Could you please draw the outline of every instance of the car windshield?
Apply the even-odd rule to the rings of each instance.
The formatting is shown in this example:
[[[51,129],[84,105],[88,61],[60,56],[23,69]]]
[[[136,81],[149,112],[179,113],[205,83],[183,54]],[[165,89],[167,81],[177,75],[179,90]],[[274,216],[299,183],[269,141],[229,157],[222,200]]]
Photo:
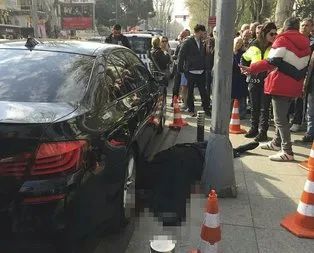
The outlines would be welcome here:
[[[133,37],[128,37],[128,39],[130,43],[132,50],[137,54],[146,54],[150,51],[151,47],[151,38],[140,37],[136,36],[131,36]]]
[[[94,62],[94,58],[90,56],[86,56],[66,53],[41,51],[17,50],[0,49],[0,101],[33,102],[77,102],[83,97],[92,69]]]

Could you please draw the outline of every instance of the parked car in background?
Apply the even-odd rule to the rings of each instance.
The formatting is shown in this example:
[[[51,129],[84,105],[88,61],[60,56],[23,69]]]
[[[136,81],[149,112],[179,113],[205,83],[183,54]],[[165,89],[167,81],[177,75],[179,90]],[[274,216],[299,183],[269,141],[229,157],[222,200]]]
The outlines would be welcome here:
[[[0,252],[23,252],[29,246],[51,243],[58,247],[58,252],[72,252],[79,240],[99,229],[118,229],[126,224],[132,215],[134,207],[135,183],[142,181],[142,161],[148,160],[152,155],[158,132],[162,131],[164,124],[165,98],[164,90],[152,76],[135,54],[129,49],[116,45],[79,41],[48,41],[38,42],[32,38],[26,41],[0,43],[0,225]]]
[[[179,44],[179,42],[175,40],[170,40],[169,43],[169,47],[171,51],[171,52],[172,57],[175,53],[176,49]]]
[[[128,39],[131,45],[131,48],[137,55],[142,61],[147,68],[148,70],[149,68],[149,61],[148,63],[149,56],[152,46],[152,41],[153,35],[149,33],[145,34],[146,33],[124,33],[124,34]]]
[[[172,57],[172,61],[171,63],[170,70],[171,76],[169,77],[173,78],[175,76],[177,69],[176,60],[173,58],[175,54],[176,49],[179,44],[179,42],[174,40],[169,40],[168,44],[169,44],[170,53]]]
[[[87,38],[87,42],[88,41],[94,42],[105,43],[105,39],[107,39],[103,36],[93,36],[95,37],[91,37]]]

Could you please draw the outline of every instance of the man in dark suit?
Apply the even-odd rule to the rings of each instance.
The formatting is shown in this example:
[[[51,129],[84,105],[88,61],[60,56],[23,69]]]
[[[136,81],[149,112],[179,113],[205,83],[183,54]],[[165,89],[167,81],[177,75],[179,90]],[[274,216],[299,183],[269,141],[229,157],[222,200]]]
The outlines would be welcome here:
[[[205,86],[206,66],[206,53],[205,46],[203,42],[207,35],[205,26],[203,25],[197,24],[194,29],[194,35],[185,40],[182,45],[179,53],[178,70],[179,72],[184,73],[188,81],[188,97],[187,102],[189,111],[191,116],[194,117],[196,116],[195,112],[194,103],[194,87],[195,83],[198,86],[202,102],[203,107],[206,115],[210,116],[209,99],[207,95]]]

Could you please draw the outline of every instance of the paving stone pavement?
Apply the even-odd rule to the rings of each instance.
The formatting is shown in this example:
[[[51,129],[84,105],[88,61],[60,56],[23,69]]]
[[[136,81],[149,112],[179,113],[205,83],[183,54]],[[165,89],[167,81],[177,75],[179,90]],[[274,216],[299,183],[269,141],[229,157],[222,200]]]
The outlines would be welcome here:
[[[296,161],[287,163],[271,162],[267,157],[273,153],[259,148],[243,155],[239,158],[234,159],[234,165],[238,194],[237,198],[218,199],[220,212],[220,218],[222,233],[222,239],[220,245],[221,252],[230,253],[314,253],[314,240],[298,238],[281,227],[280,223],[287,214],[295,213],[304,185],[308,172],[298,166],[298,162],[303,161],[308,158],[311,146],[296,144],[294,148]],[[135,229],[126,253],[149,253],[149,240],[158,235],[167,235],[177,241],[176,253],[185,253],[198,247],[201,226],[203,219],[203,211],[206,199],[204,195],[195,194],[191,196],[189,205],[187,205],[188,219],[184,226],[164,229],[152,216],[147,210],[136,224]],[[192,142],[196,141],[196,118],[190,118],[184,111],[181,116],[189,122],[189,126],[182,128],[180,132],[166,129],[164,135],[168,136],[161,145],[161,149],[165,149],[177,143]],[[230,135],[230,139],[234,147],[250,142],[242,135]],[[207,117],[205,131],[205,141],[209,132],[210,121]],[[292,134],[293,140],[301,139],[303,133]],[[248,130],[249,120],[241,121],[242,127]],[[171,108],[168,108],[168,123],[172,121]],[[268,137],[273,137],[273,128],[271,126]]]

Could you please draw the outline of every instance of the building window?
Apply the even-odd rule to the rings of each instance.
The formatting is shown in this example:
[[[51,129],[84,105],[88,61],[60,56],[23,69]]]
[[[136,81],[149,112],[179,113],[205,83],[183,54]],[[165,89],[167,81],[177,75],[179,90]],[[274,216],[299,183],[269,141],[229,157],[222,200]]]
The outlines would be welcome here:
[[[32,0],[20,0],[21,6],[21,10],[31,10],[32,8]]]

